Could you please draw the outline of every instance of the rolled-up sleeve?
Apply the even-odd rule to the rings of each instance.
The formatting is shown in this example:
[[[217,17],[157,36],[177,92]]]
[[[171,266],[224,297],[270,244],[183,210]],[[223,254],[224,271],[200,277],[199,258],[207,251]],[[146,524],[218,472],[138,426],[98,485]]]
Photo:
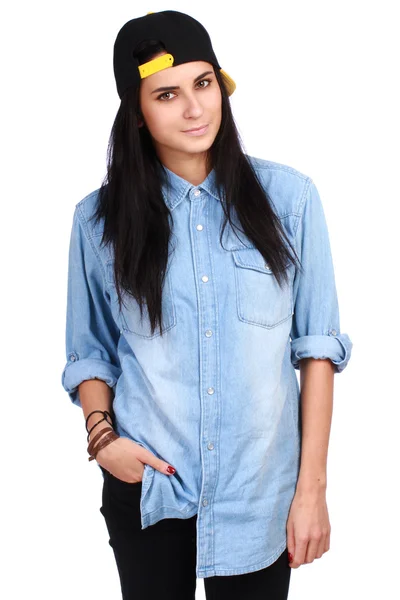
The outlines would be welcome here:
[[[313,181],[309,179],[306,185],[303,208],[296,235],[296,248],[304,270],[303,272],[297,271],[293,285],[294,301],[294,312],[291,331],[291,362],[295,368],[299,370],[299,361],[303,358],[330,359],[335,366],[335,374],[343,371],[350,359],[353,344],[347,333],[341,333],[338,301],[333,263],[328,230],[323,207],[318,191]]]
[[[87,233],[87,224],[78,204],[74,213],[69,249],[66,324],[66,362],[62,374],[62,385],[74,404],[81,407],[78,387],[84,380],[95,379],[103,380],[109,387],[114,387],[121,373],[121,369],[117,349],[119,329],[111,313],[109,297],[100,260]]]

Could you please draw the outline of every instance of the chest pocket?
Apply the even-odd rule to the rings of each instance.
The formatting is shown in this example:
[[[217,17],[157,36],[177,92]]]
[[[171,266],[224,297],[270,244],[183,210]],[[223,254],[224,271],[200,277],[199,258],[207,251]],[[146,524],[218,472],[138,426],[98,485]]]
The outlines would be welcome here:
[[[237,314],[240,320],[247,323],[267,328],[274,328],[291,317],[293,313],[293,296],[291,272],[289,272],[289,283],[283,282],[281,289],[278,284],[269,265],[265,261],[261,253],[255,248],[248,248],[231,250],[234,264],[236,291]]]
[[[123,304],[121,306],[120,319],[121,317],[121,326],[123,331],[145,338],[152,339],[160,336],[160,329],[158,325],[152,335],[147,305],[143,305],[143,316],[141,317],[139,305],[133,297],[122,291]],[[163,333],[175,326],[177,322],[171,283],[168,271],[164,281],[162,304],[162,313]],[[106,269],[107,281],[111,286],[112,298],[113,302],[118,303],[117,295],[115,285],[113,260],[108,260]]]

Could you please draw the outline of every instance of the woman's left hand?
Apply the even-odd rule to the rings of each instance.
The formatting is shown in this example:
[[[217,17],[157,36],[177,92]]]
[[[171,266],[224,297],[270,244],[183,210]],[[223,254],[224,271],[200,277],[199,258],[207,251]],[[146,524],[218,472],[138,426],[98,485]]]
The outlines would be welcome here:
[[[326,495],[325,490],[307,491],[296,491],[290,510],[287,522],[287,542],[288,552],[292,555],[293,561],[289,555],[289,566],[292,568],[297,568],[303,564],[313,562],[315,558],[319,558],[330,549],[330,534],[331,530],[326,500]]]

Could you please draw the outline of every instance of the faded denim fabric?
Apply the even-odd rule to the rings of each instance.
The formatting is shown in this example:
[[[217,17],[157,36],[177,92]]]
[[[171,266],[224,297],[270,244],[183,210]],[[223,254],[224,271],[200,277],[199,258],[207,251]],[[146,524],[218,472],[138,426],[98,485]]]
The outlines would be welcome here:
[[[296,374],[301,357],[330,358],[338,374],[347,366],[353,345],[348,335],[340,331],[338,302],[328,232],[320,197],[311,178],[286,165],[249,156],[302,262],[306,273],[296,272],[289,264],[290,284],[281,290],[259,251],[240,232],[241,243],[228,223],[221,248],[219,240],[223,211],[215,186],[214,171],[197,187],[167,169],[169,185],[163,188],[164,197],[173,214],[173,236],[163,298],[165,336],[151,335],[147,318],[140,322],[139,308],[132,299],[119,315],[110,249],[100,249],[101,226],[87,222],[94,209],[98,189],[76,203],[70,240],[66,337],[67,360],[61,382],[73,403],[81,407],[77,386],[84,380],[99,378],[115,390],[113,404],[117,434],[133,440],[176,468],[175,476],[166,475],[145,464],[140,503],[142,530],[165,518],[188,518],[197,513],[197,577],[244,574],[270,566],[287,547],[286,524],[299,473],[301,433],[299,383]]]

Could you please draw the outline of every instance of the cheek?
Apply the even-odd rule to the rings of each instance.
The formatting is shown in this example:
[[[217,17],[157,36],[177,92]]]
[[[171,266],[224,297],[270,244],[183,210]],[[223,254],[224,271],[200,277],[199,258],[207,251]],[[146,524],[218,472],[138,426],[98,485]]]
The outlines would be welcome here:
[[[222,100],[221,95],[219,90],[218,90],[212,94],[209,94],[209,95],[207,99],[207,103],[205,106],[210,112],[211,113],[217,116],[222,114]]]
[[[174,120],[171,115],[171,111],[164,111],[159,109],[157,110],[148,112],[146,118],[146,122],[149,130],[152,136],[156,139],[160,139],[168,137],[168,132],[173,124]]]

